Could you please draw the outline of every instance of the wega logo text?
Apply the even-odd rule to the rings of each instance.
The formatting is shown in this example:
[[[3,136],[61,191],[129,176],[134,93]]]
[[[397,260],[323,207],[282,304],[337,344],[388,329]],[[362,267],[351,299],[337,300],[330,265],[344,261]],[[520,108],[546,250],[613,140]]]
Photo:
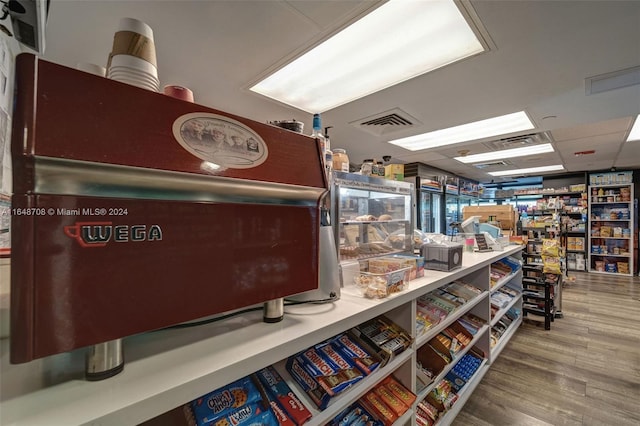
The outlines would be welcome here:
[[[111,242],[121,243],[149,241],[160,241],[163,239],[162,230],[159,225],[146,225],[142,224],[134,225],[114,225],[112,222],[100,221],[94,222],[77,222],[73,225],[64,226],[64,234],[76,240],[81,247],[86,248],[90,248],[104,247]]]

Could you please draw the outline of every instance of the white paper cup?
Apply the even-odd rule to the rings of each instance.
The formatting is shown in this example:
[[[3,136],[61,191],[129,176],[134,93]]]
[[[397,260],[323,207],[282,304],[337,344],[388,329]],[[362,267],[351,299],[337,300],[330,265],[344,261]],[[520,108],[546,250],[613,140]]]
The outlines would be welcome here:
[[[133,80],[124,78],[113,78],[112,80],[127,84],[155,92],[158,92],[158,87],[151,84],[145,83],[137,80]]]
[[[157,77],[158,74],[157,69],[154,65],[147,61],[138,57],[130,55],[120,54],[122,55],[116,55],[111,57],[110,68],[117,67],[127,67],[132,69],[141,71],[154,76]]]
[[[151,85],[157,88],[159,88],[159,81],[155,80],[156,81],[137,76],[134,76],[126,74],[110,74],[108,79],[118,80],[123,79],[135,81],[146,84]]]
[[[118,31],[128,31],[136,33],[143,35],[153,41],[154,40],[153,31],[149,25],[144,22],[134,18],[125,17],[120,19],[118,27]]]

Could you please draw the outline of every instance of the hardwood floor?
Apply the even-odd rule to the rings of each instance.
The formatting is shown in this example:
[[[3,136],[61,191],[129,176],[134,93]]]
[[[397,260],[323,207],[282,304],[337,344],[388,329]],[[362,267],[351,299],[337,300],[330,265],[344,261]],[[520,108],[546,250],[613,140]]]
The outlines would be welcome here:
[[[542,324],[525,321],[487,373],[452,425],[458,426],[477,425],[533,426],[544,425],[587,425],[640,426],[640,278],[622,278],[604,274],[570,273],[577,278],[575,282],[567,282],[563,289],[563,317],[552,322],[551,330],[545,331]]]

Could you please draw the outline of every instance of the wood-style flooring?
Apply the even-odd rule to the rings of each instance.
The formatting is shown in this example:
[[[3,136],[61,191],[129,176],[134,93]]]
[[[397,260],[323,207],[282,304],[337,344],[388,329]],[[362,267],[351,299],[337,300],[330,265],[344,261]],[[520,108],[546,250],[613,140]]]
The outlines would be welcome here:
[[[565,283],[563,290],[563,318],[556,318],[547,332],[541,323],[525,321],[484,377],[454,422],[455,426],[479,425],[531,426],[546,425],[587,425],[640,426],[640,278],[626,278],[594,273],[570,273],[577,281]]]

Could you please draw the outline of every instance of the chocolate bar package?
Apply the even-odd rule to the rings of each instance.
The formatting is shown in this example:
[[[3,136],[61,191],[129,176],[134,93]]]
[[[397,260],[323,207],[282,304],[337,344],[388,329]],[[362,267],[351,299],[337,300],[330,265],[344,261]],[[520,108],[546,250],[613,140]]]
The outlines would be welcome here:
[[[321,409],[326,408],[331,398],[353,385],[363,378],[363,373],[358,369],[354,367],[345,369],[341,369],[332,361],[327,357],[323,355],[314,348],[310,348],[291,357],[287,361],[286,368],[301,387],[309,396],[316,405]]]
[[[254,373],[263,386],[268,397],[276,400],[289,416],[298,426],[302,425],[312,417],[312,414],[307,407],[303,404],[276,370],[273,366],[269,366]]]
[[[382,400],[374,391],[370,391],[361,399],[362,405],[366,408],[371,412],[383,422],[385,426],[391,426],[399,417],[394,411],[385,404]]]
[[[377,369],[382,365],[382,360],[373,350],[369,349],[369,350],[353,336],[345,333],[338,336],[331,341],[334,346],[357,366],[364,374],[368,375]]]
[[[346,409],[344,410],[329,423],[330,426],[384,426],[384,424],[379,420],[362,405],[358,401]]]
[[[400,354],[412,344],[413,339],[409,333],[393,322],[384,316],[380,316],[359,326],[352,330],[357,337],[362,339],[366,343],[377,349],[388,353],[390,357]]]

